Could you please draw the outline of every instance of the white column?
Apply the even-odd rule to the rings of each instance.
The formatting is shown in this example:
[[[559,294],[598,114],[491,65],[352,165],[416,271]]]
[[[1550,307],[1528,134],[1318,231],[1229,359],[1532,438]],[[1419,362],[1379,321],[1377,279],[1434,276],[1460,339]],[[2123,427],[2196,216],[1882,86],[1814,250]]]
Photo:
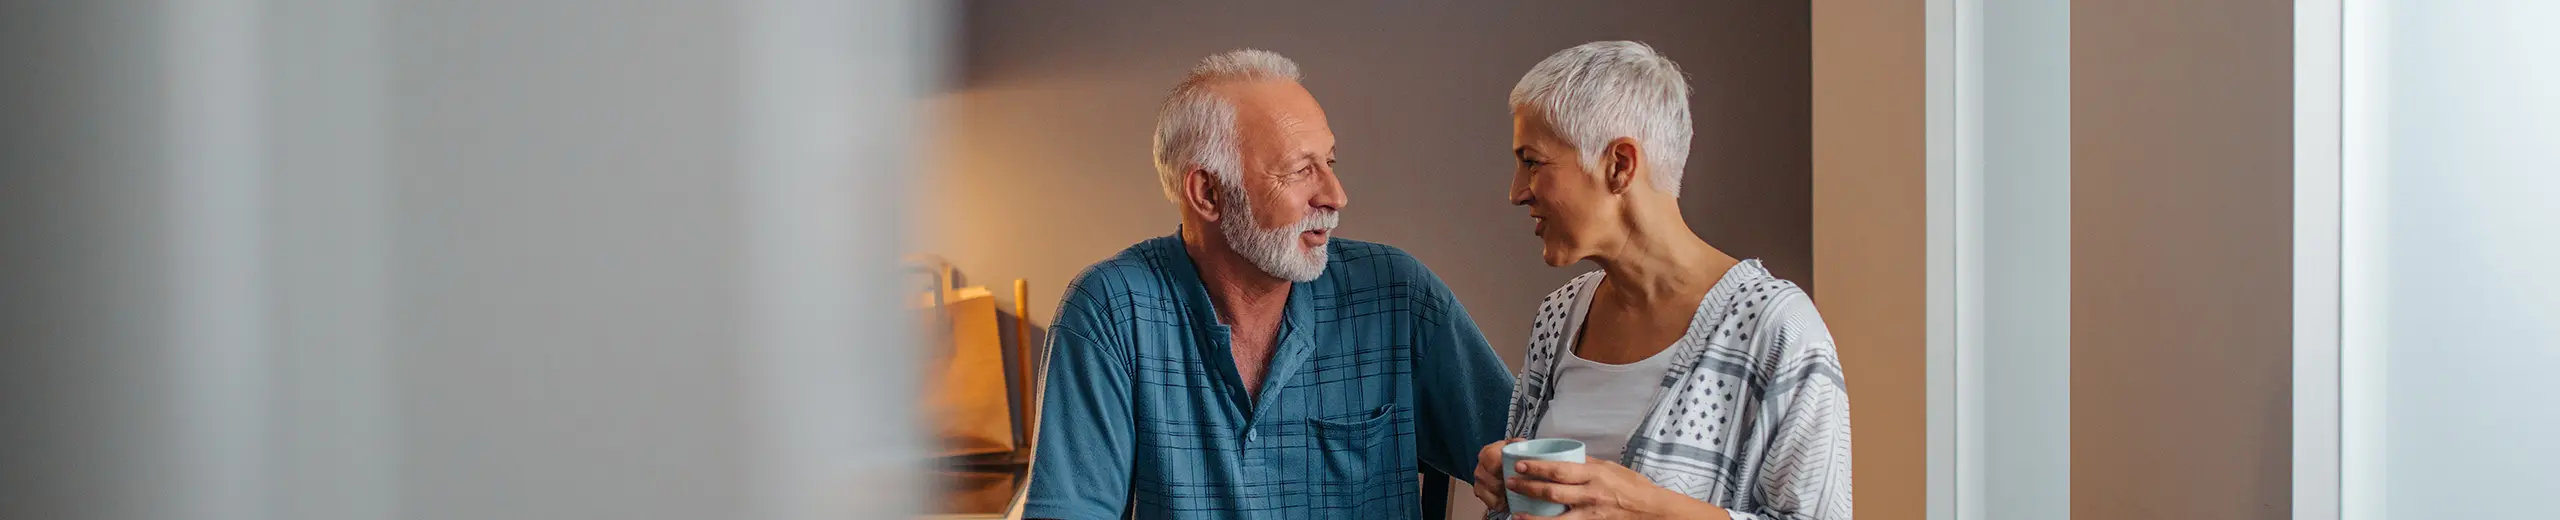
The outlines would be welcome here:
[[[1981,305],[1969,308],[1979,313],[1981,359],[1979,405],[1982,518],[1997,520],[2066,519],[2070,514],[2071,138],[2071,12],[2069,0],[1981,0],[1981,118],[1981,198],[1963,207],[1979,209]]]

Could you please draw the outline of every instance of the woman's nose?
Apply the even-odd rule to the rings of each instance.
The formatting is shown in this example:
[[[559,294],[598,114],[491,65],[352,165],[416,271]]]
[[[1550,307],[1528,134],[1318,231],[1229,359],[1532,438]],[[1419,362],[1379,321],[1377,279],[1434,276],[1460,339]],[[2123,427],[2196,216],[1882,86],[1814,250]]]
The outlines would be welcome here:
[[[1533,198],[1525,175],[1515,174],[1515,177],[1508,190],[1508,201],[1515,205],[1528,205]]]

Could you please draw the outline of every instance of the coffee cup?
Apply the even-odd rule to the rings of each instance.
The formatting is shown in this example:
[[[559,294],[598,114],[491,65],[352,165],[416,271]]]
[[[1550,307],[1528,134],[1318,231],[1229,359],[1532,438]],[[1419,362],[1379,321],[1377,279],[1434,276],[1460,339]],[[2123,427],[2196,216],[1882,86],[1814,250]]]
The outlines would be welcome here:
[[[1525,460],[1550,461],[1580,463],[1586,461],[1586,448],[1583,442],[1570,439],[1549,438],[1522,441],[1509,444],[1502,448],[1503,475],[1506,480],[1517,478],[1517,462]],[[1564,505],[1528,497],[1506,490],[1507,500],[1511,514],[1524,514],[1542,516],[1556,516],[1564,514],[1568,508]]]

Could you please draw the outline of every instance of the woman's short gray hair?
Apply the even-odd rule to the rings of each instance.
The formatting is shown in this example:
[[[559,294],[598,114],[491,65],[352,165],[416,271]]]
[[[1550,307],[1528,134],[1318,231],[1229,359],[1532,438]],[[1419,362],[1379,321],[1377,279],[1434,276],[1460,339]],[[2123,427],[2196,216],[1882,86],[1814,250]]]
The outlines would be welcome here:
[[[1228,187],[1240,188],[1240,163],[1235,108],[1232,102],[1213,92],[1214,87],[1223,83],[1279,80],[1300,81],[1298,65],[1277,53],[1254,49],[1240,49],[1206,57],[1192,69],[1180,84],[1175,86],[1160,110],[1153,138],[1153,159],[1167,198],[1180,204],[1183,174],[1195,166],[1213,173]]]
[[[1678,195],[1692,130],[1686,78],[1676,64],[1640,42],[1606,41],[1583,44],[1558,52],[1534,66],[1513,89],[1508,100],[1514,112],[1533,107],[1542,110],[1545,123],[1579,150],[1583,167],[1597,169],[1599,157],[1609,141],[1622,137],[1633,137],[1651,162],[1652,185],[1665,192]]]

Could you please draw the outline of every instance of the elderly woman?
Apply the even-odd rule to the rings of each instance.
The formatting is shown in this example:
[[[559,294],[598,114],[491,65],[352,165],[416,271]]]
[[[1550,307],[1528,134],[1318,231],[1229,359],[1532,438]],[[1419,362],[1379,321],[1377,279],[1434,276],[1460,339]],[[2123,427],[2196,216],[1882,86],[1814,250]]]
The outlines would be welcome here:
[[[1672,518],[1689,519],[1851,519],[1851,450],[1848,405],[1834,342],[1805,292],[1750,260],[1737,260],[1698,237],[1684,221],[1677,201],[1691,130],[1686,81],[1676,65],[1643,44],[1622,41],[1589,43],[1559,52],[1536,65],[1510,93],[1517,167],[1510,189],[1510,202],[1527,207],[1547,265],[1561,267],[1589,259],[1601,269],[1577,277],[1544,298],[1511,400],[1507,440],[1480,449],[1474,492],[1500,518],[1507,507],[1504,491],[1567,505],[1566,519]],[[1587,462],[1523,462],[1515,468],[1520,477],[1504,480],[1500,448],[1522,438],[1567,438],[1586,443]]]

